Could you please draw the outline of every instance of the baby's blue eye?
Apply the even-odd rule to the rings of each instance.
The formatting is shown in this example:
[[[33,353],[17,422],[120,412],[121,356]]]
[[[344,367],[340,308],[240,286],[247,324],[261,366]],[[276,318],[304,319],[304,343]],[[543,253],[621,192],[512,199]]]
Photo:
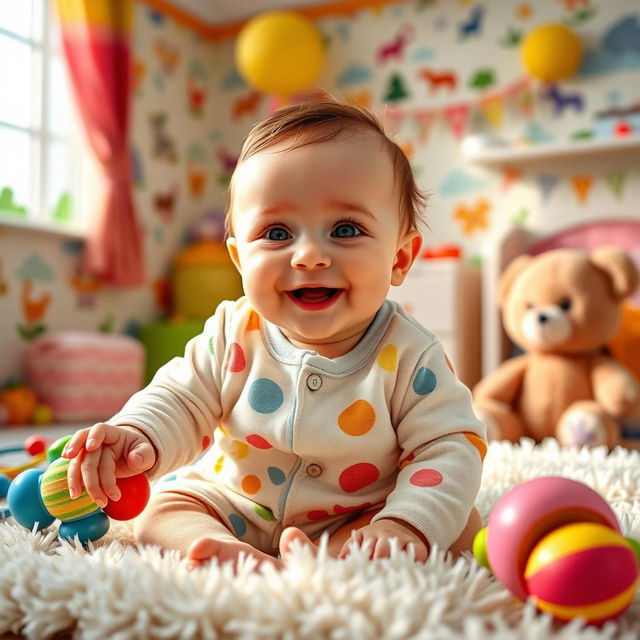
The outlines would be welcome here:
[[[348,238],[355,237],[361,234],[361,231],[355,225],[348,223],[341,223],[332,231],[332,236],[339,238]]]
[[[265,238],[269,240],[276,241],[283,241],[287,240],[292,237],[290,233],[285,229],[281,227],[271,227],[265,234]]]

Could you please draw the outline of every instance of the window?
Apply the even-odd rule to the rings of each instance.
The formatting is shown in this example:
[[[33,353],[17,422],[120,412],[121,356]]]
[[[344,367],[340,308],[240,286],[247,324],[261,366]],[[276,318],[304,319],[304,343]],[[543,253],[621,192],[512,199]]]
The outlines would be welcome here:
[[[83,235],[88,222],[83,214],[87,210],[89,186],[92,181],[92,166],[73,99],[62,52],[58,27],[50,0],[22,0],[0,5],[0,137],[0,224],[11,224]]]

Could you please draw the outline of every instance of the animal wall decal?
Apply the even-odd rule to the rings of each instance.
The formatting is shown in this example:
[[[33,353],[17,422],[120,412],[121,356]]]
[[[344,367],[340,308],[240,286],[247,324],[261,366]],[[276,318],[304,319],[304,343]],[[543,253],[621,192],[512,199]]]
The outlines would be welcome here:
[[[166,131],[166,127],[168,116],[166,112],[157,112],[149,116],[149,121],[152,128],[153,140],[153,146],[152,153],[156,159],[164,159],[174,164],[178,158],[177,148],[174,140]]]
[[[578,93],[563,93],[557,84],[548,84],[541,94],[543,99],[550,100],[553,104],[554,116],[562,115],[565,110],[571,108],[580,113],[584,108],[584,101],[582,95]]]
[[[459,25],[459,33],[461,38],[464,39],[472,35],[477,36],[481,34],[481,30],[484,14],[484,7],[480,5],[476,5],[472,9],[467,19]]]
[[[454,92],[457,87],[457,76],[455,72],[450,70],[439,71],[426,67],[418,70],[418,76],[427,82],[430,93],[434,93],[438,91],[442,88],[446,89],[450,92]]]
[[[383,64],[391,59],[398,61],[402,60],[404,56],[405,50],[410,41],[414,38],[415,32],[413,26],[405,24],[400,27],[400,29],[393,40],[380,46],[377,51],[376,59],[379,64]]]

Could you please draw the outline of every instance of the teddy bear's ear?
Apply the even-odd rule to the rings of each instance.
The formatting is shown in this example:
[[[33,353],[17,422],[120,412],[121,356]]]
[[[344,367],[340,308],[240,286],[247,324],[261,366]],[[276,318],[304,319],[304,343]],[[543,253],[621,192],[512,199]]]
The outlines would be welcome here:
[[[592,252],[591,256],[591,260],[598,268],[606,273],[610,279],[615,296],[621,300],[631,295],[636,289],[640,283],[640,275],[629,255],[622,250],[615,247],[601,247]]]
[[[498,300],[500,307],[503,307],[510,292],[511,287],[516,278],[527,268],[534,258],[528,255],[520,255],[510,262],[503,272],[500,278],[498,292]]]

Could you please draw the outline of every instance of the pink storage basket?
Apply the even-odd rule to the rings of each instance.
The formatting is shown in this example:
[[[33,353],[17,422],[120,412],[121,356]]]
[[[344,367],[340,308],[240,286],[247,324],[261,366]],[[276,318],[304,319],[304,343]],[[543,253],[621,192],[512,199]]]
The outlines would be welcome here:
[[[55,420],[59,422],[87,422],[105,420],[120,410],[131,395],[141,388],[143,381],[144,359],[144,348],[137,340],[126,336],[85,332],[60,332],[40,338],[28,348],[26,358],[27,378],[41,401],[52,408]]]

